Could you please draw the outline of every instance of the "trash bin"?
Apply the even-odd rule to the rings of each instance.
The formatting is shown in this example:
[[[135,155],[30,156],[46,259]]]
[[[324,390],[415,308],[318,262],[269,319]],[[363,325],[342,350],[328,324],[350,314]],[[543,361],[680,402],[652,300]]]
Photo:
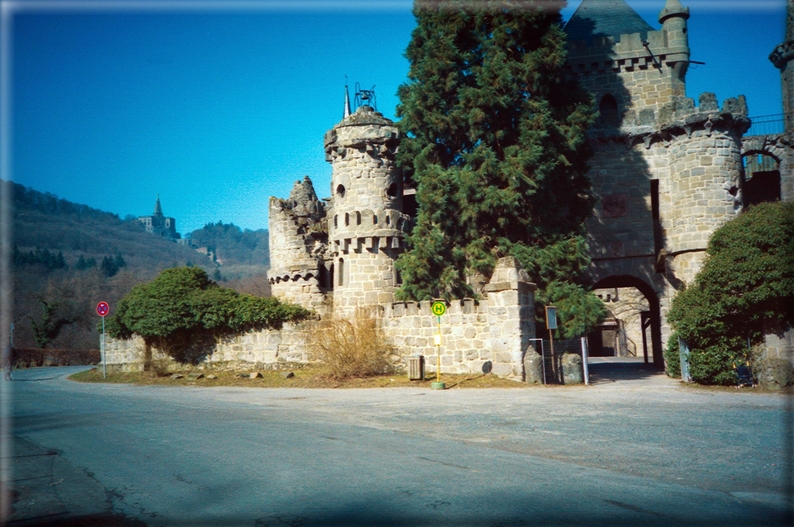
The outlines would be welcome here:
[[[408,376],[409,380],[424,380],[424,368],[425,360],[424,356],[420,355],[416,355],[407,358],[407,364]]]

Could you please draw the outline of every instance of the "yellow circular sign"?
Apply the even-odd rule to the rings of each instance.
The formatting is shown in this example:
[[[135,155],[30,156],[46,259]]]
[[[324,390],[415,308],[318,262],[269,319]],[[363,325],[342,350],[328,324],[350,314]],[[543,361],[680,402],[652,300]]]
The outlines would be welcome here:
[[[444,302],[437,301],[432,304],[432,305],[431,309],[434,315],[438,316],[442,316],[446,311],[446,306]]]

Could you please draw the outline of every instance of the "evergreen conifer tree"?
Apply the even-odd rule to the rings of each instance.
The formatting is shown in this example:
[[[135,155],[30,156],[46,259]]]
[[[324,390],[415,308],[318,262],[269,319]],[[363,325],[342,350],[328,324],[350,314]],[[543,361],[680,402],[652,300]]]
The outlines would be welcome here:
[[[397,295],[405,299],[450,298],[472,295],[469,279],[474,273],[489,276],[499,256],[515,255],[539,286],[538,305],[564,301],[569,307],[560,311],[560,320],[570,322],[565,332],[578,333],[603,315],[603,304],[577,284],[588,261],[584,239],[584,221],[592,212],[593,198],[585,175],[590,154],[585,135],[594,118],[592,99],[580,86],[564,77],[565,41],[559,9],[549,9],[550,2],[466,1],[462,0],[428,1],[417,0],[413,9],[418,23],[405,55],[410,62],[409,82],[399,87],[398,124],[404,136],[397,159],[408,183],[417,186],[418,213],[407,251],[396,262],[404,283]]]

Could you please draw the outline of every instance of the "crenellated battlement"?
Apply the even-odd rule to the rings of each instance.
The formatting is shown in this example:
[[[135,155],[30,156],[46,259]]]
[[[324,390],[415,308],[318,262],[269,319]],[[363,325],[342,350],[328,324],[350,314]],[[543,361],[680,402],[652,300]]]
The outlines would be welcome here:
[[[410,315],[434,316],[431,310],[432,305],[436,300],[415,302],[394,302],[384,306],[383,317],[388,318],[402,317],[406,315]],[[444,302],[447,307],[445,316],[450,315],[476,314],[485,312],[485,305],[471,298],[459,299]]]
[[[657,108],[645,108],[638,111],[630,110],[626,112],[619,128],[592,129],[590,135],[597,141],[611,141],[625,142],[629,148],[642,141],[648,149],[651,144],[660,141],[668,141],[677,136],[685,136],[689,138],[697,131],[704,131],[708,136],[719,130],[740,137],[749,129],[751,123],[748,117],[748,110],[744,94],[724,100],[721,109],[714,93],[705,92],[699,96],[697,107],[693,98],[675,97],[672,101]]]
[[[660,131],[673,131],[681,128],[689,137],[694,127],[703,127],[708,131],[717,127],[733,129],[742,135],[749,127],[750,123],[745,95],[724,99],[722,108],[720,110],[715,93],[705,92],[699,96],[699,105],[695,107],[695,102],[693,98],[679,97],[674,99],[672,103],[662,106],[656,119],[657,127]]]
[[[654,66],[653,56],[663,63],[670,57],[681,60],[680,55],[689,55],[689,46],[671,37],[667,30],[658,30],[645,33],[637,33],[623,34],[618,37],[608,36],[595,37],[590,41],[570,41],[567,46],[569,51],[567,70],[576,73],[599,71],[611,71],[616,73],[623,70],[632,72],[634,68],[646,69],[650,66]]]

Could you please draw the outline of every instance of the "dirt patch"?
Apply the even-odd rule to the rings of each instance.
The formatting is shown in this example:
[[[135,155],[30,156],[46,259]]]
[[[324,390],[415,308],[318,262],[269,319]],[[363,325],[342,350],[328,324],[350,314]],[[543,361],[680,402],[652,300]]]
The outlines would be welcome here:
[[[150,372],[126,372],[108,373],[104,379],[101,369],[95,368],[69,376],[71,380],[82,382],[122,383],[144,385],[185,386],[211,387],[220,386],[271,388],[363,388],[420,387],[431,388],[431,383],[436,381],[435,374],[426,373],[424,380],[408,380],[406,373],[339,380],[330,378],[327,371],[319,367],[306,367],[290,371],[259,371],[261,377],[251,378],[251,373],[258,373],[253,370],[237,371],[186,370],[177,372],[171,372],[166,376],[157,376]],[[441,381],[445,383],[447,388],[508,388],[527,389],[533,386],[523,383],[498,377],[492,374],[441,374]],[[189,375],[194,372],[202,373],[203,377],[190,380]],[[182,378],[173,378],[174,373],[182,374]],[[213,374],[216,378],[207,378]]]

